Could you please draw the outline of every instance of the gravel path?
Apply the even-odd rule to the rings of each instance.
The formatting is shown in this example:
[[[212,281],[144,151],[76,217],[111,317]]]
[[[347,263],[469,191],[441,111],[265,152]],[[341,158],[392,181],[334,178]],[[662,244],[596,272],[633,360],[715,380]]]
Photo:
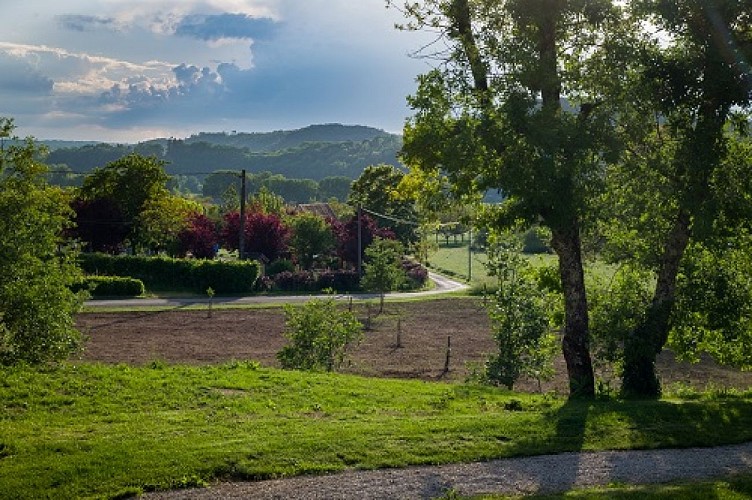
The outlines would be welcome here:
[[[495,460],[489,462],[367,471],[353,471],[325,476],[310,476],[268,481],[218,483],[209,488],[146,494],[143,498],[154,499],[287,499],[430,499],[443,495],[449,489],[462,495],[493,493],[514,494],[551,493],[612,483],[641,484],[717,478],[740,472],[752,472],[752,443],[724,447],[669,450],[585,452]]]

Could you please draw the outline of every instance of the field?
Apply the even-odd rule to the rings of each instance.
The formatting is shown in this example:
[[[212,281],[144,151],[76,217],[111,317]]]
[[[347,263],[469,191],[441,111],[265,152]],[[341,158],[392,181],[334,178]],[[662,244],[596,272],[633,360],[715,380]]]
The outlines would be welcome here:
[[[88,337],[85,350],[79,359],[83,361],[143,365],[154,361],[198,365],[222,363],[234,360],[255,360],[267,367],[279,367],[275,355],[285,343],[283,310],[279,308],[215,311],[210,319],[206,311],[173,310],[160,312],[93,313],[79,315],[78,325]],[[364,341],[352,350],[352,364],[345,372],[367,376],[398,378],[415,378],[430,381],[463,381],[468,374],[468,363],[481,363],[494,348],[490,334],[488,321],[481,299],[467,298],[449,298],[415,302],[387,303],[385,314],[372,317],[372,328],[366,332]],[[752,386],[752,374],[720,367],[707,360],[695,365],[675,362],[669,352],[660,357],[660,372],[666,387],[693,385],[697,389],[728,387],[746,388]],[[543,390],[565,393],[567,388],[564,362],[561,357],[556,360],[557,374],[553,381],[543,382]],[[537,382],[525,379],[515,388],[531,392],[537,390]],[[355,311],[364,322],[367,316],[366,303],[356,303]],[[451,336],[450,371],[445,373],[447,341]],[[614,386],[618,381],[609,380],[608,374],[602,372],[600,377]],[[400,333],[401,347],[397,347],[398,329]]]
[[[673,393],[662,401],[621,401],[607,396],[595,401],[569,401],[556,393],[528,394],[463,383],[467,362],[480,362],[492,347],[480,299],[454,298],[387,305],[388,314],[374,318],[364,342],[352,351],[353,362],[344,375],[276,370],[275,352],[283,345],[283,311],[279,308],[213,311],[188,310],[82,314],[77,321],[89,337],[83,354],[69,362],[40,371],[22,367],[0,369],[0,498],[121,498],[144,491],[199,486],[216,479],[254,479],[362,468],[375,468],[485,460],[492,458],[581,450],[703,446],[752,440],[752,376],[721,368],[708,361],[693,366],[674,363],[668,355],[661,358],[661,374]],[[543,389],[564,392],[565,378],[560,359],[558,373]],[[446,338],[452,336],[450,371],[445,374]],[[537,387],[531,380],[519,387],[532,393]],[[365,320],[366,305],[356,303],[356,312]],[[701,394],[687,386],[715,388]],[[399,322],[402,347],[396,347]]]

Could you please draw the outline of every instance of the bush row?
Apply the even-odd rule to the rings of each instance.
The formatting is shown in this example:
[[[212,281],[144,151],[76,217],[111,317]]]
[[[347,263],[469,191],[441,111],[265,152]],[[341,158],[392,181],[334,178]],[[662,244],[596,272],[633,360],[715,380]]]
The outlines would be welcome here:
[[[340,270],[316,272],[308,271],[293,271],[285,270],[266,277],[262,279],[260,288],[267,290],[272,290],[290,292],[301,292],[320,291],[326,289],[332,289],[340,293],[349,292],[355,292],[361,290],[360,281],[356,270]],[[407,278],[403,287],[404,290],[416,290],[424,287],[428,279],[428,270],[418,263],[406,259],[401,263]]]
[[[144,284],[141,280],[128,277],[110,276],[87,276],[82,283],[77,284],[72,287],[73,291],[88,290],[92,297],[129,297],[140,296],[145,293],[145,288]]]
[[[341,293],[357,291],[360,287],[358,275],[356,271],[348,270],[338,270],[334,271],[327,271],[315,273],[310,271],[299,271],[295,272],[285,271],[278,273],[270,278],[267,284],[270,289],[281,291],[320,291],[329,288]]]
[[[253,291],[255,283],[259,275],[259,264],[254,261],[219,261],[196,259],[176,259],[167,257],[125,256],[113,256],[105,254],[95,253],[91,254],[81,254],[80,263],[84,271],[89,274],[129,277],[141,280],[145,286],[151,289],[182,290],[189,290],[203,294],[210,286],[217,293],[245,293]]]

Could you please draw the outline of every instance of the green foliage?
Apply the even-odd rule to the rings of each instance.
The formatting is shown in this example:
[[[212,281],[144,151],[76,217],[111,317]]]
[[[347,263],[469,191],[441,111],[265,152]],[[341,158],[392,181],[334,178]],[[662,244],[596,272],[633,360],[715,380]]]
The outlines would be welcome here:
[[[361,284],[364,289],[378,292],[381,296],[380,312],[383,312],[384,300],[385,293],[399,288],[407,279],[402,263],[403,247],[398,241],[385,239],[377,237],[365,250],[366,260]]]
[[[288,369],[333,371],[341,367],[346,359],[346,349],[352,344],[360,341],[363,326],[352,312],[338,309],[332,297],[324,299],[312,299],[301,306],[285,305],[286,337],[290,343],[279,352],[277,356],[283,367]]]
[[[67,198],[60,189],[48,186],[45,179],[47,167],[36,160],[41,152],[32,139],[3,148],[0,158],[0,309],[0,364],[12,364],[22,362],[35,364],[64,359],[80,345],[80,335],[75,329],[73,316],[80,309],[81,299],[69,287],[80,280],[80,272],[75,263],[75,252],[63,244],[62,233],[69,224],[70,211]],[[12,120],[0,118],[0,137],[9,137],[13,129]]]
[[[522,252],[528,254],[534,254],[551,253],[550,238],[551,240],[551,232],[546,228],[538,226],[534,226],[525,232],[522,236]]]
[[[267,276],[273,276],[283,272],[289,272],[291,273],[295,271],[295,267],[292,261],[285,259],[277,259],[266,266],[265,272]]]
[[[259,264],[254,261],[218,261],[198,259],[177,259],[166,257],[126,256],[112,256],[104,254],[81,254],[80,259],[81,265],[85,272],[99,275],[131,277],[141,280],[147,288],[174,290],[186,289],[203,294],[209,286],[219,293],[247,293],[253,291],[254,284],[259,274]]]
[[[198,203],[179,196],[173,195],[165,191],[156,196],[149,198],[142,206],[136,222],[138,228],[138,238],[142,245],[156,252],[165,251],[174,257],[179,251],[179,234],[189,228],[191,215],[202,212],[202,206]]]
[[[489,259],[489,273],[497,277],[499,284],[498,290],[486,305],[491,323],[492,332],[499,352],[492,354],[486,362],[484,378],[490,383],[499,384],[511,389],[520,376],[532,377],[539,381],[549,379],[553,374],[552,361],[558,346],[556,337],[552,332],[550,317],[553,307],[553,298],[538,286],[531,274],[531,269],[513,242],[513,236],[506,239],[491,236]]]
[[[415,207],[415,200],[409,197],[405,198],[399,191],[398,188],[405,174],[400,170],[392,165],[381,164],[367,167],[359,177],[352,184],[348,203],[354,207],[359,205],[368,211],[388,216],[388,219],[374,216],[379,226],[391,228],[403,244],[407,244],[417,239],[416,227],[412,224],[408,224],[392,220],[394,218],[411,222],[415,222],[417,218]]]
[[[446,177],[455,194],[478,197],[490,190],[498,190],[506,196],[487,227],[504,230],[522,222],[525,227],[537,223],[552,230],[552,247],[560,258],[566,310],[563,344],[573,396],[593,397],[594,380],[588,347],[588,323],[582,264],[581,230],[593,199],[602,191],[603,166],[617,157],[621,145],[616,139],[613,100],[606,98],[606,89],[612,85],[613,65],[603,63],[628,21],[613,2],[487,2],[430,0],[422,3],[402,2],[412,29],[446,28],[444,32],[448,50],[442,52],[442,65],[418,79],[417,93],[407,99],[415,114],[405,125],[402,158],[410,168],[424,171],[426,179]],[[565,94],[572,104],[563,106]]]
[[[252,211],[260,211],[267,214],[282,215],[285,207],[285,196],[270,188],[264,185],[258,190],[258,192],[251,196],[249,202]]]
[[[629,336],[633,335],[644,319],[642,315],[647,309],[651,299],[651,287],[653,280],[651,273],[641,268],[624,265],[617,270],[609,281],[597,276],[590,280],[588,292],[591,323],[591,339],[596,360],[610,364],[618,374],[624,360],[624,344]]]
[[[89,276],[84,279],[82,283],[73,287],[74,291],[81,289],[86,290],[94,297],[112,297],[116,296],[131,297],[144,295],[145,291],[144,283],[140,280],[128,277],[112,276]]]
[[[728,248],[712,249],[696,244],[688,248],[678,279],[677,301],[673,317],[673,324],[669,344],[684,359],[697,360],[700,353],[708,353],[721,363],[748,369],[752,368],[752,252],[752,237],[746,236],[730,241]]]
[[[133,247],[140,246],[148,247],[154,243],[155,234],[166,226],[170,226],[175,237],[180,230],[180,219],[176,223],[173,219],[186,212],[185,203],[180,203],[179,198],[171,197],[166,188],[168,177],[164,170],[165,162],[154,157],[146,157],[132,153],[95,170],[87,176],[79,193],[80,198],[87,201],[102,200],[110,200],[115,204],[122,214],[125,224],[130,227],[128,238]],[[161,200],[168,197],[172,200]]]
[[[311,269],[317,256],[325,256],[333,251],[336,243],[335,236],[330,225],[320,216],[310,213],[302,213],[290,218],[288,222],[292,232],[289,245],[301,266],[305,269]]]

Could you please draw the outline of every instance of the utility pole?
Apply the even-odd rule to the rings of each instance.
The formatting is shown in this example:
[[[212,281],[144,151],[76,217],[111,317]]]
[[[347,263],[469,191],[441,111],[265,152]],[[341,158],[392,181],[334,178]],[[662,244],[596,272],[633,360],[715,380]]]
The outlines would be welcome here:
[[[244,236],[245,222],[246,189],[246,171],[244,168],[241,172],[240,208],[239,247],[239,260],[245,260],[245,240]]]
[[[357,265],[358,277],[362,276],[362,209],[360,204],[358,204],[357,209]]]
[[[472,279],[472,228],[471,226],[469,230],[468,249],[468,281],[469,283]]]

